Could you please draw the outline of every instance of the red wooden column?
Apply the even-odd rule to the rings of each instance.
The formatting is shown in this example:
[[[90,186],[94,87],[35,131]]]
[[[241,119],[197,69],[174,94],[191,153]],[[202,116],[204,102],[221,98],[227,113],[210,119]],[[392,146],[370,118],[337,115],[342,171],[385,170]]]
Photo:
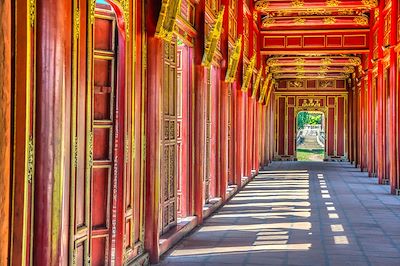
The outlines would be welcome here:
[[[72,6],[71,1],[51,1],[39,0],[36,5],[37,11],[37,91],[36,138],[35,181],[35,189],[33,253],[33,265],[52,265],[65,264],[68,258],[69,204],[70,148],[70,108],[71,80]]]
[[[375,151],[375,147],[374,138],[375,140],[374,131],[374,122],[373,109],[374,105],[373,100],[374,102],[373,95],[373,65],[372,61],[373,57],[373,35],[371,31],[369,41],[370,51],[367,60],[368,71],[367,75],[368,79],[367,94],[366,99],[367,97],[367,136],[368,148],[367,152],[368,170],[368,174],[370,177],[375,176],[375,172],[376,170],[374,166],[375,164],[375,157],[374,155]],[[373,25],[372,18],[370,21],[370,28],[372,31]]]
[[[0,217],[2,217],[0,224],[0,232],[1,236],[0,241],[0,265],[8,265],[9,232],[10,194],[10,182],[11,176],[10,167],[11,145],[11,60],[11,0],[6,0],[4,1],[0,1],[0,86],[0,141],[0,186],[2,190],[0,194]]]
[[[390,85],[389,90],[390,100],[389,104],[390,108],[386,111],[390,113],[390,121],[386,121],[389,123],[389,138],[392,142],[389,146],[389,157],[388,159],[390,163],[389,170],[389,174],[391,189],[391,193],[396,193],[396,191],[399,187],[397,175],[398,169],[398,163],[399,157],[397,151],[398,151],[396,146],[399,142],[400,138],[396,133],[399,125],[396,122],[399,116],[398,113],[398,106],[397,102],[398,94],[397,84],[398,76],[397,70],[398,66],[397,59],[397,54],[395,50],[395,46],[397,45],[398,23],[397,24],[398,16],[398,1],[392,0],[391,15],[391,20],[390,51],[390,78],[389,83]]]
[[[220,177],[219,194],[223,201],[224,199],[225,201],[228,182],[228,116],[228,94],[229,84],[225,82],[225,76],[229,60],[228,55],[228,36],[229,34],[227,29],[229,28],[229,0],[222,0],[220,4],[224,5],[226,10],[224,15],[223,24],[223,31],[221,35],[220,46],[221,53],[223,58],[220,67],[220,134],[219,138],[220,144],[219,143],[220,150],[220,157],[218,163],[217,171]]]
[[[234,133],[234,140],[235,146],[234,153],[235,161],[234,168],[235,166],[234,175],[235,183],[239,188],[241,185],[241,179],[244,173],[244,127],[244,103],[245,97],[241,89],[242,80],[243,72],[243,59],[244,45],[242,45],[241,57],[239,61],[236,81],[235,81],[232,92],[232,96],[234,97],[234,111],[234,125],[233,129]],[[238,0],[238,11],[237,30],[238,36],[243,34],[243,0]]]
[[[155,37],[156,26],[161,6],[160,1],[152,0],[147,2],[144,8],[146,13],[147,45],[147,55],[147,106],[146,111],[147,115],[146,134],[146,194],[145,223],[146,227],[145,232],[145,247],[149,254],[150,262],[154,263],[158,262],[160,253],[159,245],[160,225],[159,219],[160,207],[161,183],[160,176],[161,172],[160,165],[161,150],[160,143],[160,106],[162,101],[161,96],[161,90],[163,83],[162,79],[163,75],[163,58],[162,54],[163,50],[163,41]]]
[[[383,49],[382,51],[383,41],[384,17],[383,15],[384,1],[380,1],[379,8],[378,45],[378,70],[377,93],[377,99],[378,105],[377,110],[378,136],[378,143],[376,143],[378,157],[377,158],[378,167],[377,172],[378,179],[380,184],[385,177],[385,148],[385,132],[384,117],[386,116],[385,109],[385,102],[386,95],[384,95],[384,72],[382,59],[383,57]]]
[[[205,136],[204,132],[205,128],[205,113],[204,113],[206,93],[206,80],[205,69],[201,64],[204,51],[205,13],[205,0],[200,0],[196,6],[195,17],[195,27],[197,34],[195,41],[195,45],[193,49],[194,67],[194,100],[193,104],[194,108],[194,133],[193,137],[194,149],[193,175],[194,191],[194,213],[198,218],[198,222],[201,223],[203,219],[202,209],[203,211],[203,196],[204,198],[203,188],[204,164],[205,166],[204,158]]]

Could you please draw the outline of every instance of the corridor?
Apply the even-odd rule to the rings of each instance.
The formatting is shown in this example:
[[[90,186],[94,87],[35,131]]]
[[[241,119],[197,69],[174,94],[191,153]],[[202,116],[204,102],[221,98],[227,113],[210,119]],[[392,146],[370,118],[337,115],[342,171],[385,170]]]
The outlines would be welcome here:
[[[274,162],[262,171],[259,175],[192,234],[167,253],[160,264],[165,265],[339,265],[399,265],[400,257],[400,199],[389,194],[389,186],[377,185],[377,180],[358,170],[348,163],[316,162]]]

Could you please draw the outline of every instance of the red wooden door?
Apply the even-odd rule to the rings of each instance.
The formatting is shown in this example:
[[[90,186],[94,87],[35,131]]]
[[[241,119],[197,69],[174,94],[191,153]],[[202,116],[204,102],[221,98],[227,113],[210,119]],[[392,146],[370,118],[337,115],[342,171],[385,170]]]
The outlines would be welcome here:
[[[163,81],[164,79],[162,102],[163,102],[162,113],[163,132],[161,142],[162,143],[161,154],[162,158],[161,163],[161,187],[162,195],[161,199],[162,209],[162,219],[161,234],[166,233],[169,229],[177,224],[177,50],[176,41],[164,42],[164,62]]]
[[[95,33],[93,61],[94,73],[93,71],[92,110],[93,146],[93,161],[92,166],[91,193],[91,261],[93,265],[108,265],[115,259],[116,253],[117,209],[117,203],[122,200],[118,195],[118,183],[122,181],[124,148],[123,128],[124,118],[124,102],[123,95],[124,79],[123,60],[117,64],[118,54],[123,51],[118,50],[118,42],[115,17],[114,13],[96,15],[95,26]]]

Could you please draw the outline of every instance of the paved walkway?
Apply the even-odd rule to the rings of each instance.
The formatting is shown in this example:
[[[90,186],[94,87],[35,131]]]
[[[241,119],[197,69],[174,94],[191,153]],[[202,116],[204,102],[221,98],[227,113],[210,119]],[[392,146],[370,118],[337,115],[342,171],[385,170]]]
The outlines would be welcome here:
[[[388,186],[377,185],[377,180],[361,173],[348,163],[316,162],[274,162],[249,184],[217,213],[205,221],[204,225],[177,245],[164,259],[162,265],[316,265],[376,265],[389,266],[400,265],[400,198],[388,194]]]

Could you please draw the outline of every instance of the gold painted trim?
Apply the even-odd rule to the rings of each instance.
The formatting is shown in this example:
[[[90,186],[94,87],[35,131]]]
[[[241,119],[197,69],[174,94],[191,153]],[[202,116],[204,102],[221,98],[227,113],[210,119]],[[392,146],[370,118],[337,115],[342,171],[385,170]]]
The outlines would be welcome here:
[[[205,49],[202,61],[202,66],[206,67],[207,68],[211,67],[211,63],[212,63],[215,52],[216,52],[218,43],[222,32],[223,20],[225,10],[225,6],[222,5],[222,7],[218,14],[218,15],[212,28],[208,36],[207,35],[207,40],[205,45]]]
[[[243,82],[241,90],[246,93],[249,87],[252,76],[254,69],[256,61],[256,55],[253,55],[248,66],[247,67],[246,71],[244,74]]]
[[[171,41],[174,33],[177,16],[178,12],[180,12],[181,6],[181,0],[162,0],[162,4],[157,24],[155,36],[162,39],[166,41]]]

